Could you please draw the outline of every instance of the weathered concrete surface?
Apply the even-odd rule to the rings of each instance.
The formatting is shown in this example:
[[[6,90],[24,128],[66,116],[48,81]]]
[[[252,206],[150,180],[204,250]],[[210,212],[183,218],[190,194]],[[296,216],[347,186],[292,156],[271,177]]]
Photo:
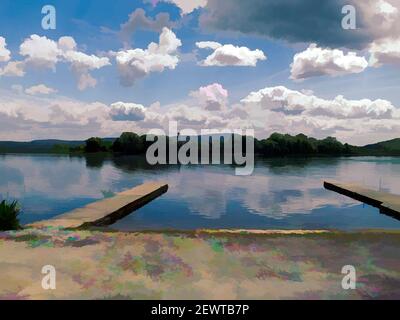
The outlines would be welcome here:
[[[350,197],[356,200],[366,203],[375,207],[379,208],[382,213],[388,214],[393,216],[397,218],[400,217],[400,195],[393,194],[385,192],[377,191],[365,188],[361,186],[354,184],[347,184],[330,181],[325,181],[324,186],[326,189],[331,190]]]
[[[112,224],[118,220],[128,215],[135,210],[143,206],[164,193],[168,190],[168,184],[157,182],[151,182],[140,185],[134,188],[117,194],[113,197],[98,201],[90,204],[82,208],[79,208],[67,213],[60,215],[48,220],[41,221],[28,225],[28,227],[52,227],[75,228],[83,228],[91,226],[104,226]]]
[[[145,299],[192,300],[205,299],[209,300],[282,299],[333,299],[337,300],[352,299],[400,299],[400,230],[387,231],[333,232],[316,233],[307,230],[274,232],[251,230],[234,233],[224,230],[180,232],[176,231],[130,233],[86,230],[26,229],[15,232],[0,232],[0,299]],[[342,267],[350,264],[356,268],[357,283],[355,290],[344,290],[342,286],[343,276]],[[42,283],[44,276],[41,272],[43,265],[53,265],[56,269],[56,290],[43,290]]]

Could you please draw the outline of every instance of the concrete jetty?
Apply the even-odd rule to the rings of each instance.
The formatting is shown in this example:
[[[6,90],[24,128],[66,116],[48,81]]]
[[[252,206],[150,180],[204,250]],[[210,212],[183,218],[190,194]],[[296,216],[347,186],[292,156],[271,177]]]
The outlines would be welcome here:
[[[37,222],[27,225],[27,227],[37,227],[35,228],[48,227],[75,228],[83,228],[93,226],[104,226],[109,225],[126,216],[163,194],[169,189],[167,183],[153,182],[149,182],[138,186],[132,189],[119,193],[112,197],[97,201],[86,206],[55,217],[51,219]]]
[[[334,191],[370,205],[371,205],[380,209],[380,212],[390,215],[396,218],[400,218],[400,195],[393,194],[385,192],[377,191],[365,188],[356,184],[348,184],[330,181],[324,181],[324,186],[326,189]]]

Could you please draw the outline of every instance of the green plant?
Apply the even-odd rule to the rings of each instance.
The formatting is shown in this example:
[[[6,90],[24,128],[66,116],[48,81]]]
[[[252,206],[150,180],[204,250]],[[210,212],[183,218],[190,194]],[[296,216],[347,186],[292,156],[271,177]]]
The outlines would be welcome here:
[[[16,230],[21,228],[18,217],[20,212],[20,210],[19,205],[17,201],[8,202],[4,200],[0,202],[0,229],[1,231],[12,230]]]

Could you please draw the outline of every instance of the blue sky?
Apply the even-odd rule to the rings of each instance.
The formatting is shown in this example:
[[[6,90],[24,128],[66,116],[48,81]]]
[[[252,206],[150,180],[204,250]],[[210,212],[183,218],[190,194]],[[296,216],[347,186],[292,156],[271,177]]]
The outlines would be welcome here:
[[[142,131],[159,121],[159,125],[184,114],[195,115],[197,128],[211,126],[210,118],[218,118],[219,127],[254,127],[260,136],[266,136],[275,130],[297,133],[310,126],[316,127],[306,133],[320,137],[334,135],[344,140],[360,144],[400,135],[397,117],[400,100],[399,80],[400,46],[387,53],[384,47],[387,31],[391,29],[390,41],[395,43],[400,38],[397,15],[400,9],[396,0],[368,0],[366,5],[356,7],[359,26],[357,32],[341,29],[343,0],[334,0],[328,8],[316,7],[309,17],[301,17],[303,7],[312,5],[313,0],[298,1],[250,0],[245,3],[235,0],[225,0],[226,10],[215,0],[186,0],[201,6],[188,12],[182,5],[182,0],[149,1],[145,0],[28,1],[20,0],[3,0],[0,5],[0,37],[4,38],[11,57],[1,60],[0,70],[12,61],[23,61],[25,75],[3,74],[0,78],[0,86],[4,99],[0,103],[0,110],[8,124],[15,120],[15,135],[0,130],[0,139],[15,139],[26,140],[54,136],[61,138],[87,138],[83,135],[118,135],[119,130],[129,129]],[[178,59],[174,66],[166,65],[159,71],[154,69],[143,76],[135,76],[132,85],[121,84],[121,67],[132,73],[137,71],[118,65],[117,54],[127,53],[138,48],[145,50],[151,41],[158,44],[163,25],[147,28],[139,21],[127,41],[121,35],[121,27],[137,9],[143,9],[147,20],[155,22],[158,14],[169,14],[166,26],[181,43],[167,58]],[[54,67],[34,67],[29,55],[21,54],[20,46],[34,34],[57,43],[61,37],[71,37],[76,44],[73,54],[95,55],[96,65],[100,59],[108,59],[106,65],[90,69],[65,55],[59,56]],[[96,118],[96,126],[90,127],[92,117],[86,112],[83,121],[65,126],[60,119],[54,123],[54,105],[58,105],[67,122],[79,114],[79,103],[85,111],[93,103],[102,104],[102,119]],[[43,6],[51,4],[56,8],[56,30],[44,30],[41,25]],[[219,43],[219,56],[206,67],[204,61],[215,49],[200,49],[195,43],[210,41]],[[259,94],[259,101],[242,102],[252,92],[274,87],[284,87],[278,94],[267,91]],[[368,21],[380,18],[393,24],[381,30],[372,29]],[[50,94],[41,92],[28,95],[26,90],[40,85],[53,90]],[[104,114],[111,110],[125,114],[125,121],[116,121]],[[274,105],[278,103],[300,105],[295,113],[290,107],[278,112]],[[318,106],[309,100],[310,95],[326,106],[330,112],[317,113]],[[346,99],[336,112],[334,98],[341,95]],[[34,111],[23,105],[23,100],[43,106]],[[255,63],[248,61],[259,50],[267,59],[257,58]],[[84,81],[89,74],[92,79],[82,89],[77,82],[78,78]],[[218,111],[208,108],[210,99],[219,104]],[[72,114],[67,102],[74,102],[78,111]],[[370,59],[373,51],[378,62],[371,66]],[[112,105],[116,102],[127,103],[117,110]],[[247,48],[245,54],[238,59],[239,48]],[[252,120],[267,117],[265,125]],[[181,125],[193,124],[194,119],[187,119]],[[329,59],[319,65],[314,65],[318,59]],[[35,132],[33,122],[38,122],[39,129]],[[280,127],[276,127],[275,122],[285,123]],[[355,52],[356,58],[350,56],[348,52]],[[368,98],[371,103],[359,102]],[[295,54],[302,54],[295,62]],[[353,134],[364,135],[355,139]],[[227,92],[219,90],[218,84]],[[309,47],[314,43],[317,49]]]

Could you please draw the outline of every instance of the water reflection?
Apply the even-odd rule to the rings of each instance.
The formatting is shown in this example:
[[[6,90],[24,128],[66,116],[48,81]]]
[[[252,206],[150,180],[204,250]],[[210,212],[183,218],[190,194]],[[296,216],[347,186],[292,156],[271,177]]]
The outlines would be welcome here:
[[[281,227],[322,227],[345,228],[349,226],[356,227],[378,227],[399,228],[399,222],[383,216],[351,199],[323,189],[322,180],[329,179],[361,183],[371,188],[385,190],[396,193],[399,189],[400,162],[398,158],[377,158],[367,157],[361,158],[283,159],[257,160],[253,176],[235,176],[234,167],[209,165],[199,166],[149,166],[143,157],[118,157],[93,155],[88,157],[12,155],[0,156],[0,193],[2,197],[19,199],[23,207],[22,221],[29,222],[62,213],[147,181],[160,180],[168,182],[169,189],[168,193],[117,224],[116,228],[156,228],[166,224],[178,228],[207,227],[256,227],[260,228]]]

